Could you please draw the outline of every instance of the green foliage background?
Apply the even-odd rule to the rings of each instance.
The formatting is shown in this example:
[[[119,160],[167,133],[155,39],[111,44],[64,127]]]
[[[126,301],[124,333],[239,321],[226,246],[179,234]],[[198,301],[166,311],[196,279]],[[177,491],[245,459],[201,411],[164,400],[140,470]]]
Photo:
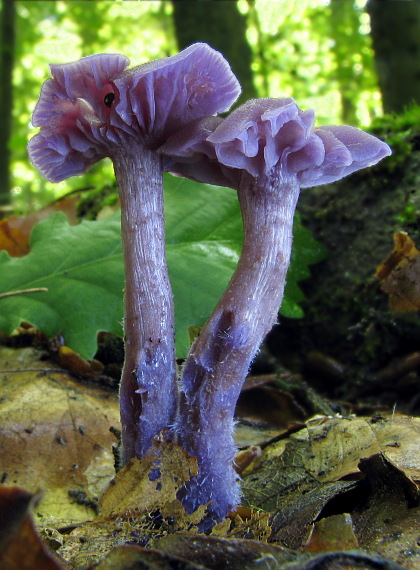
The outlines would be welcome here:
[[[37,224],[32,232],[30,253],[20,258],[12,258],[4,251],[0,251],[0,293],[45,286],[49,291],[0,299],[0,330],[10,334],[22,321],[28,321],[51,337],[60,332],[68,345],[85,357],[91,358],[96,350],[96,336],[98,331],[109,331],[122,336],[124,274],[120,226],[120,212],[100,221],[85,221],[75,226],[70,226],[61,212]],[[203,326],[234,271],[242,246],[242,223],[236,193],[230,189],[205,185],[167,175],[165,179],[166,205],[167,257],[171,282],[174,294],[176,329],[176,345],[178,357],[186,357],[190,342],[188,331],[190,326]],[[295,318],[301,315],[299,304],[304,298],[296,282],[308,276],[308,264],[318,261],[323,256],[323,250],[300,224],[298,217],[295,221],[295,241],[298,245],[299,259],[292,260],[282,313]]]
[[[172,17],[172,3],[167,0],[149,2],[116,0],[72,1],[30,1],[17,0],[16,4],[17,14],[17,49],[14,76],[14,103],[13,134],[10,144],[12,151],[12,192],[15,206],[22,211],[30,211],[71,190],[93,185],[99,187],[113,180],[111,164],[103,161],[81,178],[74,178],[55,185],[46,182],[29,163],[26,153],[26,142],[35,133],[30,124],[31,115],[37,100],[42,82],[49,77],[48,63],[65,63],[96,52],[117,52],[126,54],[133,65],[176,53],[178,49]],[[247,18],[247,39],[252,50],[254,81],[259,96],[293,96],[302,108],[315,107],[319,124],[348,122],[354,125],[368,124],[373,116],[381,113],[381,103],[373,63],[373,55],[370,43],[368,17],[364,10],[365,0],[330,2],[326,0],[238,0],[237,7]]]

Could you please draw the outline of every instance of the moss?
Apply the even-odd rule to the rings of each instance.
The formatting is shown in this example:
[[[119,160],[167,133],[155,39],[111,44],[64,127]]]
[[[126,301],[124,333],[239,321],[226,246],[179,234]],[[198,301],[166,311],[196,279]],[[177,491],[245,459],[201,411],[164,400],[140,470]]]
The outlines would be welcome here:
[[[380,117],[375,118],[369,130],[378,136],[382,133],[387,133],[391,134],[412,129],[420,124],[420,106],[412,104],[401,114],[392,113],[390,114],[386,114]]]
[[[391,146],[393,153],[384,164],[388,171],[392,173],[403,168],[413,151],[418,149],[420,142],[420,106],[414,104],[409,107],[401,114],[389,114],[376,118],[368,129],[371,133],[386,141]]]

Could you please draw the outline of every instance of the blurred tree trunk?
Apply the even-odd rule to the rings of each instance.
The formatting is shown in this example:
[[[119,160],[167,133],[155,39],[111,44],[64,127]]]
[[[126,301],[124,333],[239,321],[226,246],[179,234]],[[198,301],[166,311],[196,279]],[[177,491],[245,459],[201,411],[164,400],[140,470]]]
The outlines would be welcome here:
[[[221,0],[173,0],[173,16],[179,49],[183,49],[195,42],[205,42],[222,53],[228,61],[242,86],[242,94],[239,100],[241,102],[258,96],[254,85],[251,65],[252,53],[246,38],[246,18],[238,11],[237,2]]]
[[[2,104],[0,116],[0,205],[6,204],[10,202],[10,156],[9,143],[11,132],[13,97],[13,89],[12,82],[14,59],[15,29],[15,2],[11,0],[2,0],[1,9],[0,61],[0,99]]]
[[[330,5],[331,14],[330,17],[330,24],[331,36],[334,41],[334,47],[333,49],[336,61],[336,75],[339,85],[339,89],[341,100],[341,119],[343,123],[352,124],[357,124],[357,101],[354,96],[357,91],[357,80],[353,68],[353,50],[349,49],[350,41],[357,38],[359,22],[358,16],[352,2],[344,2],[341,0],[333,0]]]
[[[371,31],[379,82],[383,97],[384,112],[401,112],[405,106],[414,101],[420,105],[420,0],[369,0],[367,7],[371,20]]]

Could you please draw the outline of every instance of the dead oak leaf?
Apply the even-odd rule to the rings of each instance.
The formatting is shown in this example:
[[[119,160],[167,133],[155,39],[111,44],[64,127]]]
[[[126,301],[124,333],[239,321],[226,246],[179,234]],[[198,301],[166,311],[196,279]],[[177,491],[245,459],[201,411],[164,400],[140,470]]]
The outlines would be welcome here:
[[[38,498],[24,490],[17,487],[0,487],[0,561],[2,570],[65,570],[52,552],[44,545],[35,529],[31,515],[31,508]]]
[[[65,213],[70,224],[74,225],[78,223],[76,208],[79,197],[72,197],[60,200],[42,209],[23,216],[12,216],[0,221],[0,250],[6,250],[11,257],[21,257],[27,254],[30,249],[30,237],[32,230],[36,223],[47,218],[52,214],[58,211]]]
[[[389,306],[391,311],[415,311],[420,309],[420,253],[412,239],[404,232],[394,233],[394,249],[384,261],[378,267],[376,271],[376,276],[381,282],[381,289],[389,295]]]
[[[155,438],[153,445],[141,460],[134,458],[119,472],[103,494],[100,501],[100,514],[102,519],[110,518],[136,516],[161,508],[163,505],[172,503],[176,496],[177,491],[194,475],[198,474],[198,468],[196,459],[190,456],[180,447],[169,442],[163,436]]]
[[[54,362],[40,358],[46,356],[42,351],[31,348],[15,349],[0,347],[0,421],[0,471],[7,486],[18,485],[32,492],[42,489],[44,496],[37,512],[40,525],[66,520],[66,524],[90,519],[95,515],[94,502],[114,474],[114,463],[112,448],[115,438],[109,431],[110,426],[119,424],[119,413],[117,396],[109,391],[78,381]]]

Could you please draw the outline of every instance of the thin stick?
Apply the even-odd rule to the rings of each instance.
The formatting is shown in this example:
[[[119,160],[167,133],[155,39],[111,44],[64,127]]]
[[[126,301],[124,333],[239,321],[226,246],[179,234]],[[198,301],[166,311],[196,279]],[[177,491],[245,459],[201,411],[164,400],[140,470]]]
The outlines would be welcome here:
[[[25,368],[21,369],[0,369],[0,374],[19,373],[31,372],[54,373],[61,373],[72,376],[73,374],[71,371],[63,369],[57,368]]]
[[[8,297],[27,294],[42,292],[48,292],[48,289],[44,287],[40,287],[38,288],[33,288],[22,290],[13,291],[0,294],[0,299],[8,298]]]

